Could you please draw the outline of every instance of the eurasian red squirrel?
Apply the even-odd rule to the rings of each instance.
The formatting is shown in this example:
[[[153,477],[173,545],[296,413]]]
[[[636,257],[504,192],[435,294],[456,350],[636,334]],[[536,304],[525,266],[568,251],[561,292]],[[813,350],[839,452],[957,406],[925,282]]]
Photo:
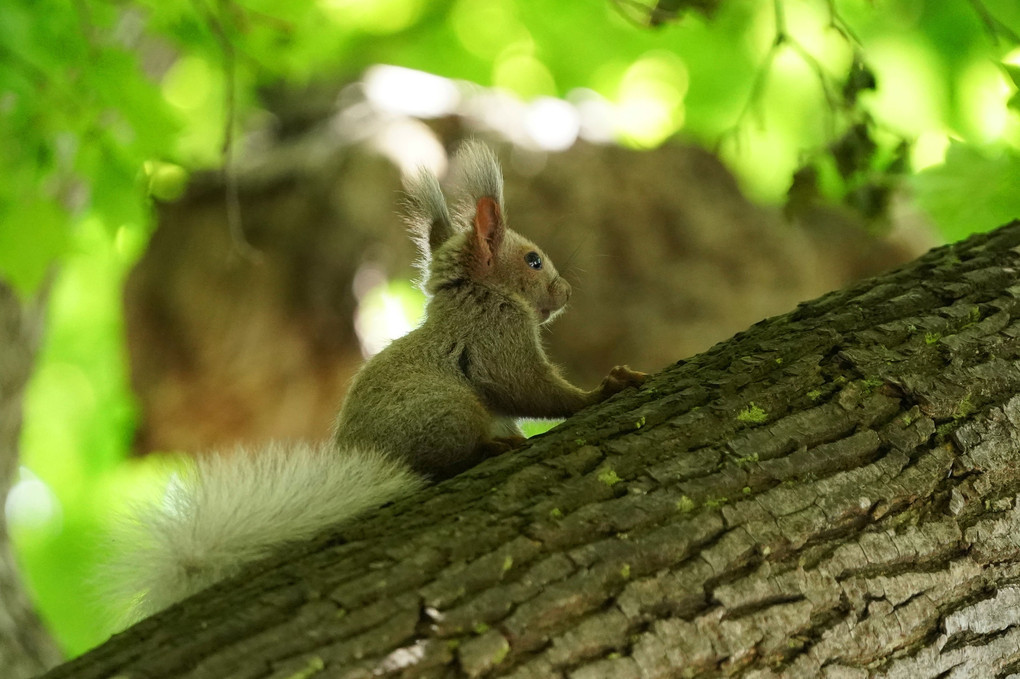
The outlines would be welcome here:
[[[512,448],[525,440],[514,419],[567,417],[628,387],[641,385],[646,376],[621,365],[613,369],[600,386],[587,392],[570,384],[548,360],[540,342],[539,328],[563,310],[572,290],[540,248],[506,226],[501,169],[493,153],[482,143],[466,142],[454,159],[464,200],[452,217],[436,176],[422,169],[406,186],[408,221],[422,254],[423,286],[429,298],[423,324],[370,359],[355,377],[340,411],[331,440],[316,446],[275,444],[246,454],[200,456],[185,478],[171,487],[166,503],[141,510],[134,523],[131,548],[119,565],[123,587],[135,599],[137,617],[150,614],[240,570],[245,563],[267,556],[281,544],[309,538],[326,527],[473,466],[485,458]]]

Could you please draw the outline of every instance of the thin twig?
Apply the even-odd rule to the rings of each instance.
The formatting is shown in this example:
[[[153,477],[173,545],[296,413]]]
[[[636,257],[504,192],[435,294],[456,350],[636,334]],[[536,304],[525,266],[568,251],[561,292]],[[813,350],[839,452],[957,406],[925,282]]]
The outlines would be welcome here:
[[[969,0],[970,4],[981,20],[984,25],[986,30],[997,46],[1004,36],[1014,43],[1020,43],[1020,36],[1012,29],[993,16],[990,11],[986,8],[981,0]]]
[[[222,19],[226,12],[225,6],[229,0],[218,0],[219,14],[200,4],[200,0],[195,0],[196,4],[206,17],[208,24],[219,44],[222,53],[225,82],[224,91],[225,116],[222,150],[223,164],[222,173],[225,189],[225,202],[227,222],[234,248],[242,258],[255,262],[260,260],[262,253],[252,246],[246,238],[242,219],[238,180],[234,160],[234,130],[236,119],[236,51]]]
[[[733,137],[739,152],[740,146],[740,140],[737,133],[753,107],[759,103],[772,63],[786,39],[785,28],[785,23],[780,0],[773,0],[775,31],[774,39],[757,70],[748,95],[732,126],[721,134],[716,144],[716,152],[728,137]]]
[[[652,25],[656,10],[656,7],[651,7],[639,0],[611,0],[612,4],[616,7],[617,11],[620,16],[637,28],[646,29]],[[643,19],[647,17],[648,24]]]
[[[828,116],[827,124],[829,137],[835,135],[835,111],[839,105],[831,90],[830,83],[830,77],[825,71],[821,63],[798,42],[793,40],[787,40],[787,44],[800,56],[802,61],[815,72],[826,101]]]
[[[716,146],[716,151],[727,138],[731,137],[736,140],[738,151],[740,143],[737,133],[754,106],[759,104],[772,63],[783,47],[790,47],[800,58],[816,75],[827,105],[828,118],[827,123],[829,136],[835,136],[835,112],[839,106],[831,86],[832,79],[822,66],[821,62],[788,33],[786,29],[782,0],[773,0],[775,36],[757,71],[749,93],[740,112],[731,127],[721,134]],[[856,38],[835,11],[832,0],[827,0],[830,7],[830,23],[848,42]],[[842,27],[836,24],[837,20]]]
[[[857,47],[863,46],[859,38],[839,13],[835,5],[835,0],[826,0],[829,16],[829,27],[835,30],[849,43]]]
[[[68,88],[67,84],[62,80],[53,78],[52,74],[29,59],[0,43],[0,61],[6,66],[12,66],[23,75],[27,79],[39,86],[40,91],[57,94],[66,108],[63,112],[74,111],[73,115],[77,116],[82,114],[82,94]]]
[[[97,45],[98,39],[98,33],[93,22],[90,9],[83,0],[75,0],[73,4],[76,11],[80,29],[85,39],[85,43],[93,59],[97,58],[99,54],[99,50]]]

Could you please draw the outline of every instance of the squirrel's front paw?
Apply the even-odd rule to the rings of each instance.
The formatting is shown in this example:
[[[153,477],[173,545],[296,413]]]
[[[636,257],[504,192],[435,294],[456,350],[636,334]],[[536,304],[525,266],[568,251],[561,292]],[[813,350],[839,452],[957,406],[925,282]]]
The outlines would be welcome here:
[[[476,450],[481,459],[498,456],[509,451],[520,447],[527,442],[527,438],[522,436],[514,436],[496,437],[479,444]]]
[[[643,384],[649,376],[646,373],[635,371],[625,365],[614,367],[603,381],[600,387],[603,399],[607,398],[629,387],[637,387]]]

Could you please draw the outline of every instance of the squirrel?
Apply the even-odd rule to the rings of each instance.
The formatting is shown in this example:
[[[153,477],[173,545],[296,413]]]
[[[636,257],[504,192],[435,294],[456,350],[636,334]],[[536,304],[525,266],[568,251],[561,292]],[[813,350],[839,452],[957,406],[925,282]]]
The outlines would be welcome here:
[[[428,299],[424,323],[368,360],[352,381],[328,441],[317,444],[271,444],[262,450],[200,456],[184,476],[171,484],[163,504],[140,508],[120,537],[132,547],[113,568],[121,592],[132,599],[134,619],[149,615],[241,570],[244,564],[269,556],[283,544],[310,538],[328,527],[465,470],[488,458],[521,445],[525,439],[514,418],[564,418],[646,379],[645,374],[617,365],[596,389],[585,391],[569,383],[546,357],[538,330],[564,309],[572,290],[540,248],[507,227],[501,167],[491,150],[480,142],[468,141],[453,158],[464,200],[452,214],[435,175],[423,169],[405,183],[407,222],[421,253],[422,285]]]

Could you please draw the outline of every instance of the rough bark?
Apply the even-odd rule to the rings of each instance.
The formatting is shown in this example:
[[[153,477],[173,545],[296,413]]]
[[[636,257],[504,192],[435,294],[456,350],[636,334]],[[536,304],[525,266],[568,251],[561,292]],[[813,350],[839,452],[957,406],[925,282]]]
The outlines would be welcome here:
[[[1020,323],[1020,221],[932,252],[908,266],[803,305],[655,375],[647,385],[580,414],[522,450],[496,459],[272,560],[138,625],[97,649],[50,673],[48,677],[512,677],[911,677],[1004,677],[1020,672]]]
[[[23,393],[30,374],[41,333],[41,305],[23,303],[6,283],[0,280],[0,500],[6,498],[17,471],[19,434],[21,430]],[[54,642],[34,611],[21,579],[9,544],[4,503],[0,501],[0,666],[4,678],[17,679],[33,676],[59,662],[61,655]]]

